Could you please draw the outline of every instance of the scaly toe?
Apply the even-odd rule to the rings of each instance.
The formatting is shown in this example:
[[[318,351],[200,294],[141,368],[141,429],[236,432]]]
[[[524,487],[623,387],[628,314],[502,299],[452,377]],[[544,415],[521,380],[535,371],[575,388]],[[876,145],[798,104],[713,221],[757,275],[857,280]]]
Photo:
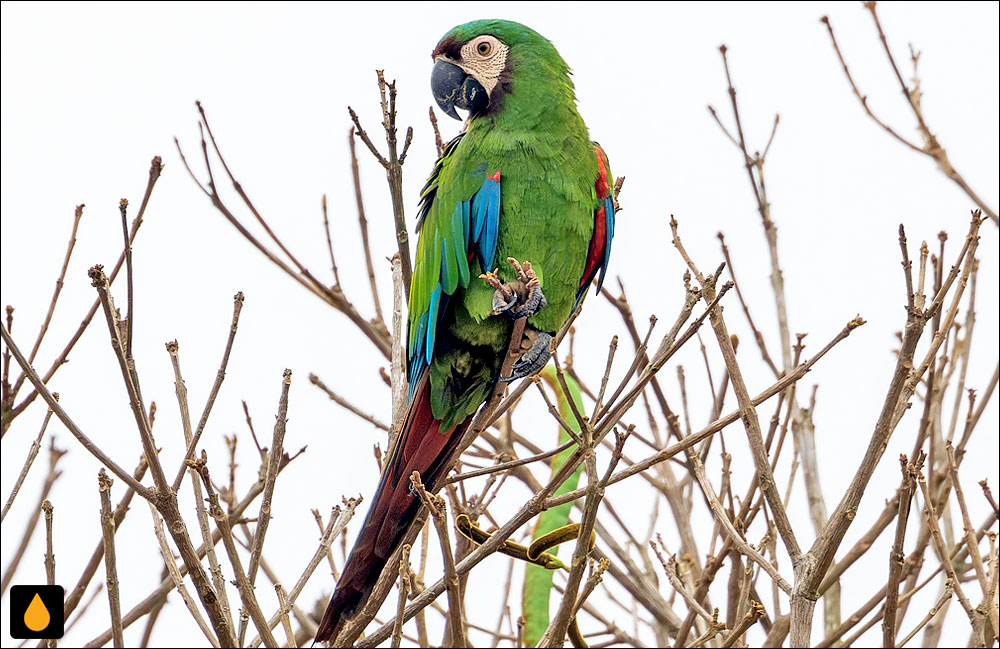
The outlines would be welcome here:
[[[501,378],[501,382],[509,382],[534,375],[543,368],[551,357],[550,346],[552,335],[537,330],[534,335],[532,346],[522,354],[520,358],[512,367],[512,376]]]
[[[507,312],[518,303],[518,297],[516,293],[512,293],[509,299],[504,295],[502,290],[499,289],[494,292],[492,304],[492,315],[497,315],[501,313]]]
[[[547,305],[547,301],[541,289],[537,282],[531,285],[527,296],[522,303],[515,308],[509,311],[509,315],[513,318],[518,318],[529,317],[538,312]]]

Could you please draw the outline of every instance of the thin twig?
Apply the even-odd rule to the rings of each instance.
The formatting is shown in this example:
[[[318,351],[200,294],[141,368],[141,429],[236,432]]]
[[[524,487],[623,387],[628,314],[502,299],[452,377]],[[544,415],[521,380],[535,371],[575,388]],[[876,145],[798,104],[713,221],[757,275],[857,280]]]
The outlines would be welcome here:
[[[344,500],[344,508],[335,507],[332,512],[328,523],[321,537],[319,545],[302,573],[289,593],[286,602],[289,607],[293,605],[318,566],[329,551],[333,541],[343,534],[356,509],[362,503],[361,498],[353,498]],[[282,612],[287,613],[287,609],[282,608],[268,620],[269,628],[273,628],[279,623]],[[252,648],[260,646],[261,641],[259,636],[247,645]]]
[[[416,493],[425,507],[429,510],[440,540],[444,565],[444,577],[449,604],[448,627],[451,633],[449,646],[459,648],[467,647],[466,624],[464,618],[464,607],[459,586],[459,579],[456,571],[454,557],[451,551],[446,516],[445,504],[441,496],[429,494],[422,483],[419,472],[414,471],[410,479]],[[402,615],[397,613],[396,622],[402,626]]]
[[[324,228],[331,265],[332,274],[334,279],[334,287],[340,287],[340,281],[339,272],[334,253],[332,243],[332,237],[329,222],[327,206],[327,196],[324,194],[321,201],[321,206],[324,224]]]
[[[162,519],[152,506],[150,506],[154,527],[154,533],[157,539],[161,555],[169,577],[186,607],[197,625],[213,647],[218,647],[219,643],[208,624],[204,620],[196,604],[186,588],[181,574],[168,543],[163,527]]]
[[[123,626],[126,628],[152,610],[162,605],[166,597],[174,587],[173,581],[168,575],[143,599],[136,604],[131,610],[123,615]],[[235,504],[229,513],[230,526],[238,524],[247,508],[253,503],[263,490],[263,479],[259,479],[250,486],[244,497]],[[84,646],[93,647],[102,646],[111,640],[111,630],[107,630],[89,642]],[[193,552],[192,557],[196,562],[206,554],[206,548],[202,546]],[[213,532],[211,544],[217,544],[222,538],[221,530],[217,529]],[[184,565],[179,567],[182,575],[187,574],[188,570],[187,560]],[[230,642],[235,645],[235,637],[230,635]],[[274,626],[278,623],[277,617],[274,618]],[[290,466],[286,461],[282,468]]]
[[[247,577],[251,586],[255,584],[256,575],[262,554],[264,541],[271,517],[271,505],[276,481],[283,452],[283,446],[286,429],[289,393],[292,373],[290,369],[284,369],[282,384],[271,447],[268,453],[264,489],[262,496],[260,511],[250,551],[250,560]],[[246,628],[241,619],[238,643],[243,646]]]
[[[41,441],[53,412],[50,408],[46,413],[40,430],[30,448],[21,471],[3,508],[0,522],[5,518],[13,503],[33,463],[41,446]],[[53,393],[54,399],[58,400],[58,393]]]
[[[196,515],[209,562],[214,588],[226,618],[232,626],[232,617],[226,589],[226,584],[218,558],[214,548],[214,544],[210,543],[211,533],[199,476],[195,470],[191,468],[190,475],[196,510]],[[192,439],[192,433],[186,385],[181,374],[179,355],[179,346],[176,340],[166,344],[166,348],[170,357],[175,379],[175,391],[179,406],[185,445],[189,445]]]
[[[935,618],[954,594],[954,585],[949,579],[946,583],[944,591],[941,596],[931,608],[925,616],[914,628],[910,633],[894,646],[899,647],[903,647],[928,623]]]
[[[49,449],[49,469],[43,484],[37,503],[32,510],[19,543],[3,574],[2,581],[0,585],[0,594],[6,593],[7,589],[10,585],[29,544],[42,513],[42,505],[47,499],[54,483],[61,475],[63,471],[57,470],[58,462],[67,451],[55,447],[54,440],[50,440]]]
[[[402,617],[405,610],[406,599],[410,589],[410,578],[409,559],[410,545],[403,545],[399,565],[399,593],[397,605],[396,622],[393,631],[391,646],[393,649],[397,649],[401,646],[403,622]]]
[[[387,147],[387,157],[381,155],[361,125],[358,117],[352,108],[348,107],[348,111],[354,125],[356,132],[385,170],[392,202],[397,244],[402,266],[404,285],[408,298],[412,271],[412,264],[409,245],[409,237],[405,220],[402,190],[402,168],[413,134],[413,127],[408,127],[402,151],[398,151],[397,145],[396,110],[396,92],[395,82],[386,82],[382,69],[376,71],[383,117],[382,124],[385,132]]]
[[[281,617],[281,621],[286,635],[287,645],[290,649],[295,649],[297,646],[295,637],[287,611],[290,607],[287,601],[287,594],[280,583],[275,583],[275,589],[279,604],[279,607],[282,612]]]
[[[234,295],[233,313],[226,345],[221,362],[196,430],[188,443],[186,451],[176,475],[172,483],[172,488],[175,492],[180,485],[186,466],[185,462],[193,456],[196,447],[204,431],[208,419],[226,374],[228,364],[239,322],[240,315],[244,301],[244,295],[241,291]]]
[[[369,232],[361,187],[359,167],[356,150],[353,126],[348,132],[348,141],[351,158],[351,167],[359,224],[372,298],[376,313],[376,320],[384,329],[385,323],[377,286],[369,238]]]
[[[110,502],[110,490],[113,482],[102,467],[99,473],[98,479],[101,505],[101,524],[104,542],[104,556],[106,571],[106,584],[110,607],[113,643],[116,648],[124,647],[123,632],[121,618],[120,602],[114,538],[114,521],[111,513]]]
[[[68,619],[78,605],[89,584],[96,572],[103,557],[104,546],[103,535],[98,540],[96,546],[75,587],[67,594],[64,605],[64,619]],[[129,509],[130,504],[135,492],[130,487],[121,498],[113,513],[116,530],[120,527]],[[141,480],[146,470],[145,458],[141,458],[137,467],[132,475],[137,480]]]
[[[210,505],[209,510],[210,515],[215,519],[222,536],[222,540],[234,572],[243,607],[249,614],[262,638],[268,647],[276,647],[277,643],[271,633],[271,629],[261,611],[254,593],[253,587],[244,571],[234,540],[230,523],[228,518],[222,509],[208,473],[207,460],[204,453],[198,460],[189,460],[189,465],[196,469],[202,478]]]
[[[48,499],[42,502],[41,507],[44,513],[46,532],[46,549],[44,563],[46,575],[46,584],[50,586],[56,586],[56,564],[53,549],[53,529],[54,507]],[[57,646],[56,639],[47,639],[47,645],[50,649],[54,649]]]
[[[85,205],[81,204],[76,206],[74,213],[74,219],[71,233],[62,265],[48,310],[41,326],[35,342],[28,357],[29,363],[33,363],[42,342],[47,332],[53,316],[59,296],[64,285],[64,281],[68,267],[76,242],[76,236]],[[10,398],[17,396],[15,391]]]
[[[924,121],[919,94],[910,90],[899,71],[878,17],[875,2],[865,2],[865,6],[870,12],[888,60],[901,87],[902,92],[916,119],[918,129],[925,141],[924,146],[919,146],[900,135],[884,121],[877,117],[868,105],[868,98],[857,87],[836,39],[830,20],[826,15],[819,20],[826,26],[832,44],[842,68],[854,94],[869,117],[896,140],[908,147],[912,151],[926,155],[935,161],[942,173],[960,187],[978,207],[986,213],[995,225],[1000,225],[1000,221],[995,211],[989,208],[975,193],[951,163],[944,149]]]
[[[311,373],[309,377],[310,382],[324,392],[333,401],[342,407],[348,410],[360,418],[368,422],[377,428],[389,432],[390,426],[381,421],[373,415],[366,413],[355,406],[331,389],[315,374]]]
[[[905,455],[901,455],[900,460],[902,475],[902,481],[899,489],[897,521],[895,537],[890,554],[889,574],[886,590],[886,602],[884,607],[883,628],[883,647],[894,647],[897,630],[896,614],[898,603],[899,589],[904,563],[903,549],[907,524],[912,498],[916,483],[915,476],[922,468],[923,456],[916,458],[913,463],[908,462]]]
[[[82,321],[63,349],[57,356],[39,382],[47,383],[66,362],[69,355],[93,319],[100,305],[100,299],[96,299]],[[161,173],[163,166],[160,156],[155,156],[151,162],[148,181],[140,210],[132,223],[129,235],[130,244],[134,241],[143,222],[143,216],[154,186]],[[22,412],[41,394],[35,381],[31,381],[35,389],[16,406],[4,412],[0,430],[6,431],[12,421]],[[38,379],[38,374],[32,369],[30,373],[25,369],[29,363],[21,364],[22,370],[13,388],[13,393],[18,393],[24,380],[31,379],[31,373]],[[109,283],[113,283],[125,262],[125,253],[123,250],[109,276]]]

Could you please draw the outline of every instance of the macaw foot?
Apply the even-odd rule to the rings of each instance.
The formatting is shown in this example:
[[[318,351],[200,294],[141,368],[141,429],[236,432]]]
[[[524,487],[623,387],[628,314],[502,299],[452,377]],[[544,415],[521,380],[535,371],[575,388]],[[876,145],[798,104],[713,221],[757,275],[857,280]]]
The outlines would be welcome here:
[[[534,375],[543,368],[551,357],[550,344],[552,336],[545,332],[532,329],[526,329],[522,345],[526,342],[530,343],[529,347],[522,353],[518,361],[513,364],[511,376],[501,378],[501,382],[509,382]]]
[[[495,289],[492,304],[492,314],[497,315],[505,312],[513,319],[528,317],[538,312],[547,305],[547,301],[541,289],[541,284],[529,261],[525,261],[523,265],[513,258],[508,258],[508,262],[517,272],[517,279],[504,285],[500,280],[497,271],[492,271],[480,276]]]

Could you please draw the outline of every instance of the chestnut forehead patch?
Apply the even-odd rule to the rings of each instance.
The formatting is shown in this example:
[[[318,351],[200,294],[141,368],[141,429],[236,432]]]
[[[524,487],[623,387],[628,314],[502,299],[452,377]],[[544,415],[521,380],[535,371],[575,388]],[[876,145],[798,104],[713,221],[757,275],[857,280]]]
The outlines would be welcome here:
[[[439,56],[444,56],[456,61],[461,58],[462,44],[450,36],[441,40],[432,53],[432,59],[435,59]]]

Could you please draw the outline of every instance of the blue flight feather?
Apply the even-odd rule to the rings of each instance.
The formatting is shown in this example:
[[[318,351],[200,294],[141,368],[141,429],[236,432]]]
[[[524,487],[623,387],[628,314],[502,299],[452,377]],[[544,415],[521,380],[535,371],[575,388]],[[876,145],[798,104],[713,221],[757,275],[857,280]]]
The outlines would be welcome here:
[[[500,181],[487,176],[480,187],[468,200],[459,202],[448,219],[437,225],[433,234],[435,242],[431,256],[440,252],[440,262],[424,265],[422,280],[429,284],[437,279],[425,309],[409,332],[408,357],[408,375],[411,391],[434,357],[437,330],[448,307],[449,298],[459,286],[468,287],[472,274],[469,262],[469,252],[474,245],[483,272],[491,271],[496,253],[500,211]],[[431,212],[437,188],[436,174],[441,163],[422,193],[418,226],[422,225]],[[486,176],[486,164],[476,171]],[[445,155],[453,148],[451,144]]]
[[[604,280],[609,263],[611,249],[611,245],[614,233],[614,206],[613,201],[610,197],[603,199],[606,228],[606,233],[601,270],[597,286],[597,291],[599,292]]]
[[[442,288],[439,282],[432,293],[427,316],[428,320],[426,339],[425,355],[427,365],[430,365],[433,356],[434,346],[438,321],[438,311],[442,292]]]
[[[478,241],[479,258],[482,269],[486,272],[490,271],[493,266],[497,243],[498,224],[500,211],[500,182],[488,176],[476,196],[483,195],[484,229]]]

